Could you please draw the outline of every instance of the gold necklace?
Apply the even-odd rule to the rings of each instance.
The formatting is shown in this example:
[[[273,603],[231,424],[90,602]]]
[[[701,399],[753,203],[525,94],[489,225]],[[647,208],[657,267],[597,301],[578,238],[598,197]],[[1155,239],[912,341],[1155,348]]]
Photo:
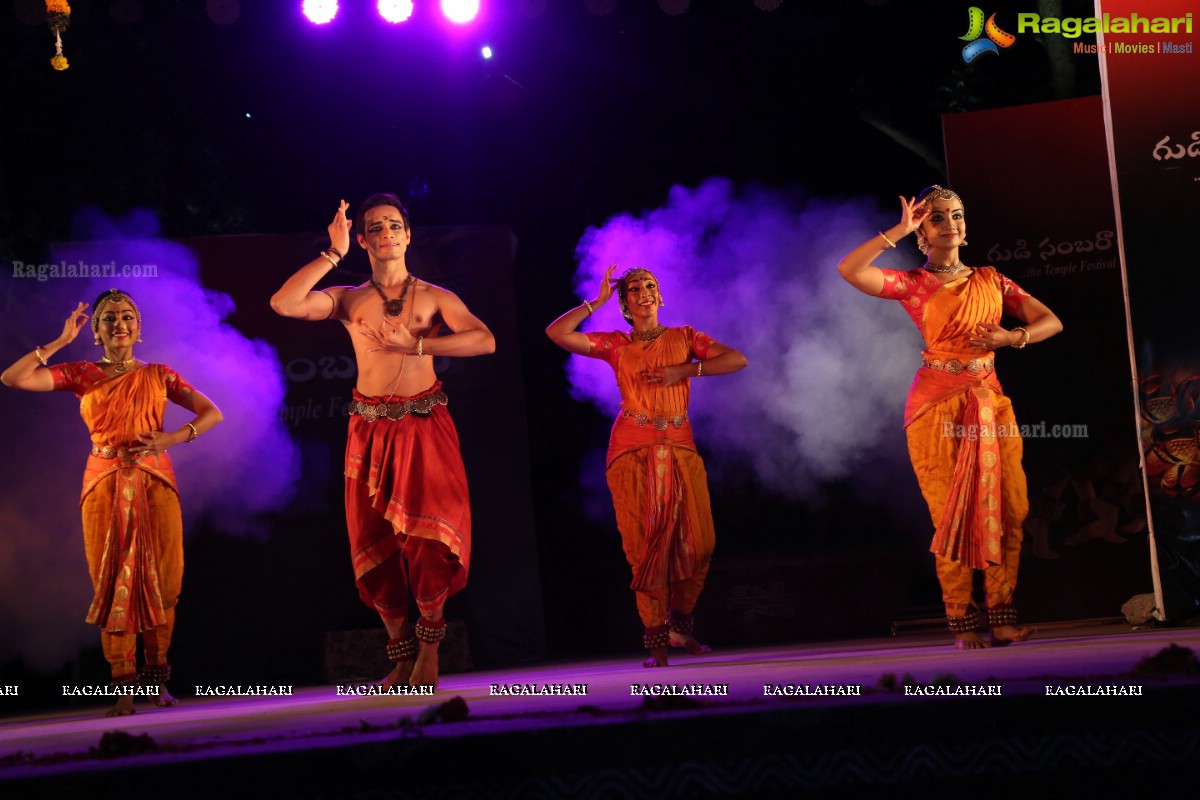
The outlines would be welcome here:
[[[647,342],[653,341],[667,329],[666,325],[659,324],[654,328],[647,331],[639,331],[635,329],[631,329],[630,334],[632,338],[638,341]]]
[[[966,268],[960,261],[950,265],[936,265],[928,262],[922,266],[926,271],[945,274],[954,275]]]
[[[112,366],[114,374],[124,374],[130,371],[131,366],[136,364],[137,360],[133,357],[120,361],[114,360],[106,354],[97,362],[102,365]]]

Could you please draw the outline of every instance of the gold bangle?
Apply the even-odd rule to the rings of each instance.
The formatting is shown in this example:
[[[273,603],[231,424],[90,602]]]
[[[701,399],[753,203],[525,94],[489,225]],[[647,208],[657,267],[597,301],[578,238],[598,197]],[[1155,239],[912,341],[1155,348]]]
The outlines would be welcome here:
[[[879,234],[890,248],[895,249],[896,245],[893,241],[888,238],[888,236],[881,231],[878,231]]]
[[[418,339],[417,349],[416,353],[419,358],[423,358],[423,336],[419,336]]]
[[[189,428],[191,432],[186,442],[189,443],[193,441],[198,437],[199,433],[197,427],[192,423],[188,422],[184,425]]]
[[[37,347],[33,352],[38,359],[44,367],[48,367],[48,362],[46,358],[42,355],[40,351],[40,347]]]
[[[1010,345],[1013,349],[1024,349],[1029,342],[1031,337],[1031,335],[1027,329],[1023,327],[1017,327],[1011,330],[1014,332],[1020,330],[1023,334],[1022,340],[1017,344]]]
[[[697,371],[695,377],[699,378],[702,374],[703,368],[703,361],[697,361]]]
[[[590,302],[584,299],[583,304],[588,310],[588,315],[590,316],[595,312]]]
[[[332,258],[327,251],[324,250],[319,253],[323,257],[334,267],[338,267],[339,263]]]

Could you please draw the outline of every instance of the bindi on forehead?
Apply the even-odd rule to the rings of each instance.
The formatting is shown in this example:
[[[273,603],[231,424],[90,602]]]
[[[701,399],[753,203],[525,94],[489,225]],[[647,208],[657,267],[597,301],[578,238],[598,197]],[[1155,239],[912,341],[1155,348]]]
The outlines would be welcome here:
[[[377,207],[366,211],[365,220],[370,223],[385,221],[396,221],[403,222],[403,215],[396,209],[387,210],[389,207]]]

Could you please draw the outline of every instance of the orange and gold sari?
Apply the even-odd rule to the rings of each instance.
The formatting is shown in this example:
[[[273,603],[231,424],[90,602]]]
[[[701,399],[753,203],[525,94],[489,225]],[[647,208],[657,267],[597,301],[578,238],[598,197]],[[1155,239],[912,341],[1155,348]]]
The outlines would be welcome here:
[[[112,378],[88,361],[53,366],[56,390],[73,390],[80,398],[80,413],[90,432],[93,449],[86,465],[80,499],[86,555],[95,593],[86,620],[110,634],[137,634],[166,624],[180,592],[183,568],[182,525],[175,475],[167,453],[139,458],[126,449],[138,445],[137,434],[161,429],[167,399],[191,388],[169,366],[149,364]]]
[[[1023,522],[1028,511],[1025,477],[1021,464],[1023,447],[1012,407],[995,375],[993,354],[969,347],[969,335],[979,323],[999,323],[1003,312],[1013,313],[1029,295],[991,267],[980,267],[968,277],[942,284],[924,269],[905,273],[886,269],[883,297],[900,301],[924,336],[923,364],[916,373],[904,411],[910,457],[935,527],[931,551],[935,554],[948,616],[963,616],[971,600],[971,569],[984,569],[989,606],[1008,604],[1015,589]]]
[[[631,586],[637,594],[639,611],[647,628],[664,624],[669,609],[691,614],[704,583],[715,542],[706,471],[695,446],[687,413],[690,396],[690,380],[667,387],[647,383],[640,375],[645,370],[705,357],[713,340],[689,327],[668,328],[652,342],[634,341],[625,333],[589,333],[592,357],[604,359],[614,368],[623,403],[610,435],[606,472],[626,557],[633,574]]]

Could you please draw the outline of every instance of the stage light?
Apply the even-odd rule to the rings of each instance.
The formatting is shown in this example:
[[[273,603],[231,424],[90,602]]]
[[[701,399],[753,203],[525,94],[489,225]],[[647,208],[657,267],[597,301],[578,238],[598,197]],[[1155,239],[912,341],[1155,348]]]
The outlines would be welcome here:
[[[378,0],[377,7],[379,13],[388,23],[398,23],[406,21],[411,17],[414,9],[412,0]]]
[[[317,24],[324,24],[333,20],[338,11],[338,5],[337,0],[304,0],[302,7],[302,11],[305,17],[311,22]]]
[[[489,46],[486,45],[482,47],[481,52],[482,57],[486,60],[490,60],[493,56],[493,49]]]
[[[480,0],[441,0],[441,8],[444,16],[451,22],[457,24],[463,24],[473,21],[480,11]]]

